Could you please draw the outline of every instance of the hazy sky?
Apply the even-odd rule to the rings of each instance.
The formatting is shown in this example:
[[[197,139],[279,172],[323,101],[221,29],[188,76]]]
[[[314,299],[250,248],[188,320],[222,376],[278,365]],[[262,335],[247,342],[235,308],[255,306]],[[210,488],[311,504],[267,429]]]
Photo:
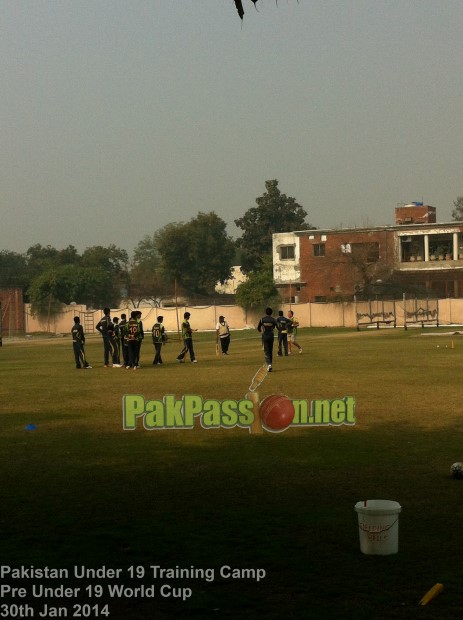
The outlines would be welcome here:
[[[265,180],[278,178],[281,191],[294,198],[308,211],[308,220],[317,227],[355,226],[392,224],[396,203],[422,200],[436,207],[438,221],[450,221],[453,200],[463,193],[463,0],[298,0],[259,0],[257,13],[250,0],[243,0],[246,15],[242,25],[231,0],[0,0],[0,153],[0,248],[22,252],[35,242],[62,248],[73,243],[81,252],[86,246],[115,244],[131,252],[140,239],[172,221],[187,221],[200,211],[214,211],[227,222],[229,235],[239,234],[234,224],[265,190]]]

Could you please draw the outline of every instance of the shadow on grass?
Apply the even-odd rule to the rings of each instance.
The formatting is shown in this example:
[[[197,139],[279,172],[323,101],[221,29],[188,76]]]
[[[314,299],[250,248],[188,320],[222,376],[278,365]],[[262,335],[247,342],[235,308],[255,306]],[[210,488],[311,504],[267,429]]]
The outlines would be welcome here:
[[[115,582],[133,586],[140,582],[129,579],[127,568],[140,565],[147,571],[141,583],[155,586],[156,597],[110,599],[111,618],[192,617],[341,618],[455,618],[463,613],[460,595],[461,571],[461,548],[459,526],[463,513],[463,483],[449,478],[449,465],[461,455],[461,433],[417,431],[406,425],[383,424],[368,432],[343,432],[339,429],[316,429],[253,438],[237,431],[209,435],[202,445],[188,443],[186,436],[139,432],[97,437],[93,433],[53,436],[45,433],[11,434],[2,459],[0,537],[2,565],[70,568],[70,582],[84,589],[89,581],[73,579],[71,566],[123,568],[124,579]],[[401,502],[399,554],[391,556],[365,556],[360,553],[357,516],[352,508],[359,499],[388,498]],[[215,569],[214,581],[202,579],[154,579],[152,566]],[[445,583],[446,590],[432,605],[432,613],[417,607],[418,599],[437,581]],[[266,570],[265,579],[221,577],[222,566]],[[159,589],[163,584],[192,588],[192,597],[185,601],[160,596]],[[112,580],[95,581],[106,586]]]

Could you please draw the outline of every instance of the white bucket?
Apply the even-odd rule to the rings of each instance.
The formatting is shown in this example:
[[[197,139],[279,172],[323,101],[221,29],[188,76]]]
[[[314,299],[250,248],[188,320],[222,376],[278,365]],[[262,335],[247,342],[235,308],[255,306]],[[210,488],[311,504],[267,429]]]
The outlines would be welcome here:
[[[368,500],[357,502],[354,509],[358,514],[358,518],[360,542],[360,549],[362,553],[376,555],[386,555],[398,553],[398,525],[399,515],[401,508],[400,504],[394,501],[382,500]]]

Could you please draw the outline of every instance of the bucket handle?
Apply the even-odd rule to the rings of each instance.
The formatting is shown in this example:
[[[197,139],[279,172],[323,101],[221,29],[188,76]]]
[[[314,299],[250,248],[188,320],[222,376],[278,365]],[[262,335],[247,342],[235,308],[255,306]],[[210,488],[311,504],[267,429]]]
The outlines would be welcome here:
[[[370,526],[366,523],[366,527],[361,527],[363,526],[365,522],[363,522],[359,523],[359,529],[363,531],[374,533],[379,533],[387,531],[391,528],[398,522],[399,518],[398,516],[395,521],[391,524],[387,526]],[[369,528],[374,528],[372,529]]]

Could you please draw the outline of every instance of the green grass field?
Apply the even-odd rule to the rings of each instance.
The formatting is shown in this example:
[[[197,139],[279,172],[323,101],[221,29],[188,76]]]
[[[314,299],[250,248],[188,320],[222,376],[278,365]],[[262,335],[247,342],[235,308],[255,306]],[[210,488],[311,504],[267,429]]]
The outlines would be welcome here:
[[[233,333],[229,357],[216,357],[214,334],[196,334],[195,348],[199,364],[177,364],[174,359],[182,346],[174,341],[164,347],[164,367],[152,367],[152,345],[145,339],[141,370],[104,369],[100,338],[88,338],[86,351],[93,370],[75,370],[70,338],[5,341],[0,351],[1,434],[0,439],[0,566],[70,569],[69,579],[3,579],[3,583],[25,587],[36,618],[44,604],[65,607],[68,617],[73,617],[75,603],[101,606],[81,609],[94,619],[108,602],[111,618],[374,618],[457,618],[463,616],[462,553],[463,482],[449,477],[450,464],[463,459],[461,382],[463,353],[463,337],[449,335],[449,328],[420,330],[299,330],[304,354],[274,359],[274,370],[259,389],[260,395],[285,394],[294,399],[331,399],[353,396],[356,400],[356,426],[295,428],[282,433],[253,436],[243,429],[146,430],[122,431],[122,395],[141,394],[147,399],[160,399],[166,394],[199,394],[205,399],[242,399],[263,357],[257,332]],[[401,504],[399,554],[386,556],[361,555],[355,502],[375,498],[395,500]],[[215,569],[215,580],[154,578],[150,566]],[[79,598],[30,598],[32,585],[80,587]],[[72,576],[72,566],[121,568],[121,579],[79,579]],[[154,597],[108,597],[108,584],[154,587]],[[265,579],[220,577],[222,566],[238,569],[265,569]],[[444,583],[445,591],[425,608],[417,603],[435,582]],[[27,600],[5,594],[0,601],[10,611]],[[162,597],[159,590],[164,583],[174,587],[175,597]],[[104,597],[89,596],[88,586],[103,586]],[[130,578],[129,567],[143,567],[144,578]],[[192,588],[191,598],[181,600],[182,588]]]

